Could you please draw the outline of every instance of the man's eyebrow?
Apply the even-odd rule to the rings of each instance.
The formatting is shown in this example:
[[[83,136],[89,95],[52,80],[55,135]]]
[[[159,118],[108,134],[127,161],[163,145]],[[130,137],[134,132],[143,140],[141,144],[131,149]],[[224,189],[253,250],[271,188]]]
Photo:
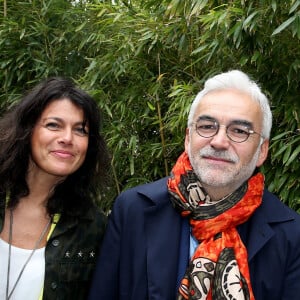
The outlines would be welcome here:
[[[198,117],[196,121],[197,122],[201,120],[203,120],[216,122],[218,121],[214,118],[208,115],[202,115]]]
[[[246,127],[250,129],[254,128],[253,127],[253,123],[249,121],[245,120],[234,120],[230,122],[230,124],[241,125]]]
[[[230,121],[228,125],[234,124],[235,125],[241,125],[246,127],[250,129],[254,128],[253,127],[253,123],[249,121],[242,119],[236,119],[231,121]],[[219,123],[219,121],[215,118],[209,115],[202,115],[198,117],[196,121],[197,122],[201,120],[208,121],[216,122]]]

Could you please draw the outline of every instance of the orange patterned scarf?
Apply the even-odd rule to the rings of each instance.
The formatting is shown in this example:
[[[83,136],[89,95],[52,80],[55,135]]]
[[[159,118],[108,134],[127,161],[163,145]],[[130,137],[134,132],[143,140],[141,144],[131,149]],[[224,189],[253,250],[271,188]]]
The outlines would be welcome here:
[[[197,177],[194,173],[186,153],[183,153],[178,159],[172,171],[172,175],[168,182],[168,188],[173,203],[176,209],[180,211],[181,215],[185,217],[189,217],[193,236],[199,241],[199,245],[196,250],[192,258],[179,288],[178,300],[185,299],[209,300],[236,299],[254,300],[250,279],[247,256],[247,250],[240,238],[236,226],[247,221],[252,214],[261,203],[264,185],[264,177],[260,172],[252,177],[237,190],[224,199],[212,204],[208,203],[209,197],[201,185]]]

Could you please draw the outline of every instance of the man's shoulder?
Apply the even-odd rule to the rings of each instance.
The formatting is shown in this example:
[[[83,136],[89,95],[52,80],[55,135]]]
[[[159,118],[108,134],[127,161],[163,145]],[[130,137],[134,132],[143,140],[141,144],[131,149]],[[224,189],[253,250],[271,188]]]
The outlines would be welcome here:
[[[137,200],[139,204],[144,203],[150,203],[159,204],[168,201],[168,197],[167,182],[168,177],[165,177],[158,180],[151,182],[139,185],[128,189],[122,192],[116,199],[115,203],[123,206],[123,204],[127,206],[133,204],[137,205]]]
[[[125,196],[134,194],[138,193],[148,195],[146,194],[153,195],[157,193],[166,192],[167,190],[167,181],[168,177],[165,177],[158,180],[151,182],[139,185],[128,189],[124,191],[119,195],[121,196]]]
[[[270,220],[273,220],[273,222],[280,221],[286,221],[293,220],[298,223],[300,224],[300,214],[295,211],[288,206],[280,200],[277,196],[266,189],[265,188],[263,196],[262,209],[266,215],[267,215]]]

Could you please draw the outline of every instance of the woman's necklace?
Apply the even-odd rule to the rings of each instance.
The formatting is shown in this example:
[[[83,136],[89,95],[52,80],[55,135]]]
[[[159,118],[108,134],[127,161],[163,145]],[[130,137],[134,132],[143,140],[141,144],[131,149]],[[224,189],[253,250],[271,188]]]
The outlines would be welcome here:
[[[48,221],[40,236],[36,242],[34,247],[32,251],[23,266],[18,276],[16,281],[13,286],[9,294],[9,285],[10,273],[11,253],[12,239],[13,219],[13,213],[11,208],[10,210],[10,215],[9,236],[9,243],[8,264],[7,275],[6,296],[6,300],[9,300],[15,289],[24,271],[24,270],[28,264],[36,250],[39,246],[45,235],[50,225],[51,221],[51,219]]]

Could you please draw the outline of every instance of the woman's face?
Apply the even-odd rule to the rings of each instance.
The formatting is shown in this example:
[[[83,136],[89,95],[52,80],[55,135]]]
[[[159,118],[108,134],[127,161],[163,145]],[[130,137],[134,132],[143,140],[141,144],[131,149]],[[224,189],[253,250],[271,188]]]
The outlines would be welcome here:
[[[83,163],[85,159],[88,147],[89,138],[88,133],[89,129],[87,124],[83,126],[84,118],[84,113],[82,109],[74,104],[67,98],[55,100],[48,104],[38,120],[33,130],[31,141],[31,151],[32,165],[29,172],[37,172],[38,175],[49,175],[61,178],[66,177],[78,170]]]

